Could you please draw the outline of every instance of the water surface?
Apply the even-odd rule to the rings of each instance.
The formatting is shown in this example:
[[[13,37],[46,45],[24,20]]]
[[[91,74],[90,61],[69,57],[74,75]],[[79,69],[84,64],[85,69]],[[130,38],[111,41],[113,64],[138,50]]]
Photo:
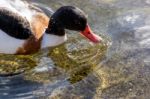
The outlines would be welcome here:
[[[83,0],[32,0],[32,2],[35,2],[45,7],[45,12],[48,5],[48,9],[53,11],[49,15],[54,11],[61,6],[67,5],[71,5],[76,6],[80,8],[85,11],[88,15],[88,21],[92,28],[97,34],[102,35],[105,41],[102,44],[94,45],[88,42],[85,38],[81,37],[77,32],[67,31],[68,35],[68,40],[66,43],[54,48],[46,49],[37,53],[33,55],[24,56],[0,55],[0,62],[1,66],[0,70],[1,74],[0,81],[0,98],[5,99],[36,99],[40,98],[48,99],[46,98],[55,99],[149,99],[150,87],[150,19],[150,0]],[[11,73],[17,73],[13,76],[8,74]]]

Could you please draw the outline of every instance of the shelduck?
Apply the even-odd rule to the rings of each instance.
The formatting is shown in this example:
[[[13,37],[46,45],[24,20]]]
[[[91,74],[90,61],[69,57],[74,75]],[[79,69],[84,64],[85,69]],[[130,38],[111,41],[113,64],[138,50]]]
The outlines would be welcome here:
[[[67,37],[66,36],[65,29],[73,30],[79,32],[91,41],[95,43],[97,43],[101,41],[101,37],[93,33],[89,26],[87,22],[87,18],[84,12],[78,8],[77,7],[69,6],[65,6],[61,7],[50,17],[49,17],[39,8],[25,1],[17,0],[2,0],[0,3],[0,53],[9,54],[29,54],[34,53],[41,49],[58,45],[66,41]]]

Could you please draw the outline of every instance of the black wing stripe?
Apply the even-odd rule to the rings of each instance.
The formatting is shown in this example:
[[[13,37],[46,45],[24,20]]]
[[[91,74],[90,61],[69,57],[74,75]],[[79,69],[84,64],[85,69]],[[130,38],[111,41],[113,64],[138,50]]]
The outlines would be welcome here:
[[[0,29],[2,30],[9,35],[18,39],[28,39],[32,34],[32,33],[29,22],[28,23],[27,19],[20,16],[13,12],[9,11],[10,10],[0,8]]]

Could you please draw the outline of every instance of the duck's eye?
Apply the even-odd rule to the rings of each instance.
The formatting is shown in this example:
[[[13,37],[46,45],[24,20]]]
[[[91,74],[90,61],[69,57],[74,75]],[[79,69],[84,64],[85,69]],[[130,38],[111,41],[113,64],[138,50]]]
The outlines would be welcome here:
[[[78,24],[80,25],[82,23],[79,22]]]
[[[80,25],[81,23],[79,21],[75,20],[75,24]]]

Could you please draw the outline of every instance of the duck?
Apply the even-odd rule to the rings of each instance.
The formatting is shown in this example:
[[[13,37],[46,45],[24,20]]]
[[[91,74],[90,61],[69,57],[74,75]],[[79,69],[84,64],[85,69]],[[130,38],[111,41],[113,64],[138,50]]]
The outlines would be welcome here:
[[[94,43],[99,43],[103,40],[102,39],[99,35],[93,33],[87,21],[87,15],[82,10],[77,7],[73,6],[63,6],[57,9],[50,17],[45,14],[43,10],[36,6],[26,1],[20,0],[2,0],[0,3],[0,53],[3,54],[10,54],[23,55],[35,53],[42,49],[59,45],[63,43],[67,40],[67,35],[65,31],[66,29],[79,32],[79,33],[85,37],[90,41]]]

